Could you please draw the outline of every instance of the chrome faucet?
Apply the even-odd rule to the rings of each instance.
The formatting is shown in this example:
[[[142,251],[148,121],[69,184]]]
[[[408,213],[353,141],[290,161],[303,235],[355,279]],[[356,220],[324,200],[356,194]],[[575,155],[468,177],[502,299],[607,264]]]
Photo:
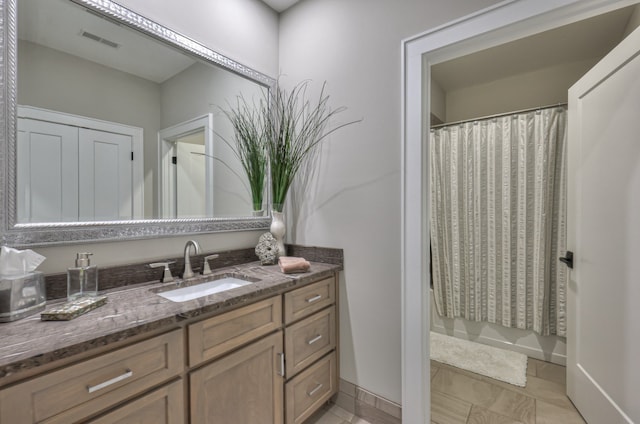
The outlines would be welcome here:
[[[196,255],[200,253],[200,247],[198,243],[194,240],[190,240],[186,242],[184,253],[184,271],[182,277],[184,279],[190,278],[195,276],[195,275],[191,267],[191,263],[190,256],[191,246],[193,246],[195,250]]]

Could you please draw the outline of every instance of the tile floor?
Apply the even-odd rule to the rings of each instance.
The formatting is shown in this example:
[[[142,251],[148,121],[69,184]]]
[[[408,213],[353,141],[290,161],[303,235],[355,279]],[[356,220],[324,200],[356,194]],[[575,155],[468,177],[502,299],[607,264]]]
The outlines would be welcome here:
[[[346,410],[335,405],[326,405],[307,420],[304,424],[370,424],[369,422],[362,419],[347,411]]]
[[[526,387],[522,388],[433,361],[431,363],[431,419],[434,424],[580,424],[585,423],[565,394],[565,368],[558,365],[530,358],[528,362]]]
[[[432,424],[586,424],[565,394],[565,367],[529,358],[527,372],[527,386],[522,388],[433,361],[431,363],[431,414]],[[334,405],[327,405],[304,424],[369,424],[368,422]]]

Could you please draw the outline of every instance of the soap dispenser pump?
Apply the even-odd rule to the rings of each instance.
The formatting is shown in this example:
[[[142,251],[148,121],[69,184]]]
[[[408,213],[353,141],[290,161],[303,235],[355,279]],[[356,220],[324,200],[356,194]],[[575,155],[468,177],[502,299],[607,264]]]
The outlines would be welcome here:
[[[67,287],[68,301],[72,301],[78,298],[86,296],[96,296],[98,291],[98,273],[97,266],[93,265],[90,265],[90,257],[93,253],[88,253],[77,253],[77,257],[75,261],[75,267],[68,268],[67,275]]]

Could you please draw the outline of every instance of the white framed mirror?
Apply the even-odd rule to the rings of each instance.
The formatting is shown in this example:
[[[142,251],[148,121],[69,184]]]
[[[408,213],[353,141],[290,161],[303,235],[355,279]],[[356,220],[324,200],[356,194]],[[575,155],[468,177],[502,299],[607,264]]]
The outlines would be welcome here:
[[[233,130],[221,110],[230,108],[239,96],[258,101],[275,85],[275,80],[219,54],[201,44],[109,0],[0,0],[4,20],[0,24],[5,60],[1,77],[0,118],[6,130],[0,134],[0,168],[2,243],[17,246],[103,241],[210,232],[265,229],[269,227],[269,217],[255,217],[244,172],[232,150]]]

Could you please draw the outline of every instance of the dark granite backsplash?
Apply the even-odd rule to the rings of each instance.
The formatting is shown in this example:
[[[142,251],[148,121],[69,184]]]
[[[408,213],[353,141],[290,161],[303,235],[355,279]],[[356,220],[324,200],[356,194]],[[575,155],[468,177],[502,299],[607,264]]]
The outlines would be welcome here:
[[[344,260],[343,249],[339,249],[318,247],[295,245],[286,245],[288,256],[303,257],[308,261],[325,263],[343,266],[344,264]]]
[[[101,291],[142,283],[161,280],[163,273],[163,268],[149,268],[149,262],[107,267],[101,267],[99,263],[93,262],[98,265],[99,289]],[[215,252],[209,252],[192,256],[191,261],[194,271],[200,272],[203,266],[204,257],[213,254],[219,254],[218,258],[210,261],[211,270],[252,262],[258,259],[253,248]],[[302,257],[310,261],[339,265],[343,265],[343,249],[323,248],[294,245],[287,245],[287,255]],[[67,273],[62,273],[45,275],[46,294],[47,300],[61,299],[67,296]],[[170,269],[174,277],[180,277],[184,268],[184,256],[154,260],[153,262],[176,262],[170,265]]]

